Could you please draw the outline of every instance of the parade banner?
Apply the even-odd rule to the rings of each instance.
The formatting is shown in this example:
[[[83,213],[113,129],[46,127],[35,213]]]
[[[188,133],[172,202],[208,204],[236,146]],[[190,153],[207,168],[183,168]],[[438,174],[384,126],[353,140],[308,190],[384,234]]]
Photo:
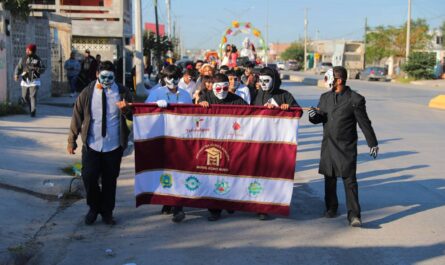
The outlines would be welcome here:
[[[145,204],[178,205],[201,208],[211,208],[288,215],[290,202],[292,197],[297,147],[297,138],[298,124],[303,111],[298,108],[286,111],[253,106],[213,105],[207,108],[197,105],[172,104],[165,108],[159,108],[153,104],[134,104],[133,124],[135,155],[135,185],[136,207]]]

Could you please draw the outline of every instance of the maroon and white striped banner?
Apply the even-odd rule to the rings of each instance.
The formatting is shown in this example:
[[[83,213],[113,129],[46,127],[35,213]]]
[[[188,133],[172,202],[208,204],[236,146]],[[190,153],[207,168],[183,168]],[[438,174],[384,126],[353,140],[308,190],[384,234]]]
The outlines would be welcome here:
[[[202,208],[214,208],[288,215],[292,196],[297,147],[298,122],[303,110],[295,108],[289,111],[252,106],[213,105],[209,108],[204,108],[198,105],[173,104],[164,109],[152,104],[134,104],[133,130],[134,128],[136,174],[135,179],[136,205],[147,204],[179,205]]]

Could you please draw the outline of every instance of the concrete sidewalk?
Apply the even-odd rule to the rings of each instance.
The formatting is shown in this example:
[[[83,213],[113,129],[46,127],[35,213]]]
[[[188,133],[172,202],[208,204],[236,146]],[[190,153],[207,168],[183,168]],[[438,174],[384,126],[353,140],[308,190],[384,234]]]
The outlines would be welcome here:
[[[67,154],[66,147],[69,125],[72,112],[72,107],[73,98],[61,97],[63,98],[52,98],[39,103],[37,107],[37,118],[32,118],[27,115],[13,115],[0,118],[0,146],[2,146],[2,156],[0,156],[0,184],[50,196],[57,196],[67,190],[72,177],[63,172],[62,169],[71,166],[76,162],[80,161],[80,155],[71,156]],[[66,107],[58,107],[45,105],[41,103],[51,103],[56,104],[58,103]]]

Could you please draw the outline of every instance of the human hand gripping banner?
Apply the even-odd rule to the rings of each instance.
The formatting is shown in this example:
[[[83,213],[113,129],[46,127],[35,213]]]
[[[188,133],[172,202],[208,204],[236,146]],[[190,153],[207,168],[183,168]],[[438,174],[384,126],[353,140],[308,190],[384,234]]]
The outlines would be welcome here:
[[[159,108],[153,104],[134,104],[134,115],[133,119],[135,147],[135,186],[136,206],[148,204],[174,205],[201,208],[211,208],[288,215],[293,189],[297,147],[297,138],[298,124],[303,111],[299,107],[286,111],[255,106],[211,105],[209,109],[197,105],[172,104],[165,108]]]

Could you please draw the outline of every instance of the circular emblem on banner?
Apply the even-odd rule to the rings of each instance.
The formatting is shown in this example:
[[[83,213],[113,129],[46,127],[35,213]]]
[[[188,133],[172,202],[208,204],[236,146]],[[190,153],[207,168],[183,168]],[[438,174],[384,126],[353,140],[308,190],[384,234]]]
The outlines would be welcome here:
[[[255,197],[256,197],[263,191],[263,187],[261,185],[258,181],[255,181],[251,183],[248,188],[248,193],[249,191],[250,196]]]
[[[195,176],[190,176],[186,179],[185,184],[186,188],[190,191],[194,191],[198,189],[199,188],[201,183],[200,182]]]
[[[163,188],[171,188],[173,183],[172,175],[170,174],[162,174],[160,178],[160,184],[161,184]]]
[[[223,179],[218,179],[215,185],[215,187],[214,191],[216,194],[223,195],[227,194],[229,192],[231,187],[230,186],[228,182]]]

